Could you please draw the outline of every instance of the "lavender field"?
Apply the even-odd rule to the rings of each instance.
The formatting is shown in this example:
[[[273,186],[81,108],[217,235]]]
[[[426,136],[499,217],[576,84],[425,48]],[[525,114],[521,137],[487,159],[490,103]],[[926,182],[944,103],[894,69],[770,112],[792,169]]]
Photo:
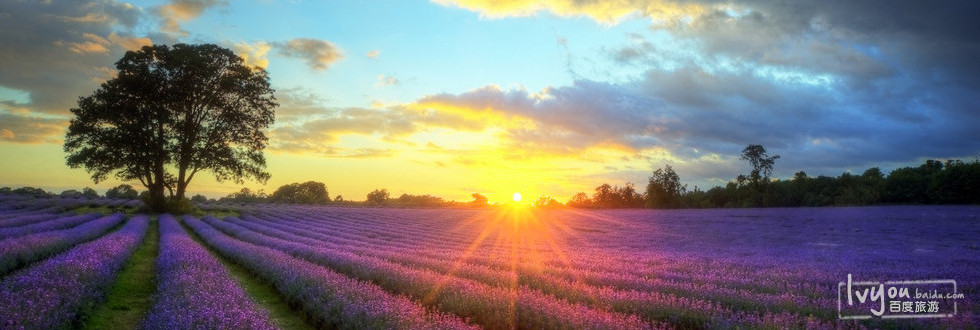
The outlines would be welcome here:
[[[977,328],[980,312],[980,226],[978,206],[909,206],[838,208],[589,211],[506,208],[484,210],[349,208],[279,205],[230,206],[235,216],[76,215],[54,207],[51,201],[1,200],[0,205],[0,271],[0,328],[73,328],[82,326],[87,312],[101,302],[116,273],[148,231],[160,231],[153,306],[133,328],[274,328],[281,327],[228,273],[229,263],[246,269],[252,277],[275,288],[278,297],[316,328],[475,328],[582,329],[703,328]],[[840,319],[837,285],[850,275],[857,281],[955,280],[960,299],[955,299],[955,313],[944,317]]]

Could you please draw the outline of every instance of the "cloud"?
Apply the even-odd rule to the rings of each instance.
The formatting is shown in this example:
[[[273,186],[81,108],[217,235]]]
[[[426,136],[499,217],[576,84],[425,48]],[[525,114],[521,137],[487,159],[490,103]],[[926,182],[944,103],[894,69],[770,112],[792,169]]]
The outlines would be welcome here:
[[[261,41],[253,43],[247,43],[243,42],[235,44],[232,48],[236,54],[244,59],[246,65],[253,66],[257,66],[263,68],[267,68],[269,63],[267,56],[268,52],[272,49],[272,45],[264,41]]]
[[[382,74],[378,74],[377,81],[374,86],[377,87],[384,87],[397,85],[400,83],[398,79],[392,76],[386,76]]]
[[[128,51],[133,51],[141,49],[144,46],[149,46],[153,44],[150,38],[142,37],[125,36],[121,36],[115,33],[110,33],[108,39],[111,44],[115,44]]]
[[[375,59],[379,57],[381,53],[379,50],[372,50],[368,52],[367,52],[365,56],[369,59]]]
[[[372,151],[346,147],[341,145],[341,137],[351,135],[374,137],[389,141],[414,133],[419,129],[411,114],[404,116],[398,111],[389,109],[341,108],[326,107],[322,105],[325,101],[315,94],[301,89],[292,89],[278,95],[281,108],[277,111],[278,123],[270,130],[270,148],[275,150],[298,153],[313,153],[336,157],[340,156],[349,157],[353,155],[381,157],[392,153],[390,151],[380,152],[383,148],[376,148]]]
[[[149,43],[148,39],[134,36],[130,32],[142,16],[140,9],[126,3],[110,0],[91,0],[87,1],[59,1],[55,2],[27,1],[6,2],[0,9],[0,45],[0,86],[7,89],[21,91],[28,95],[27,99],[16,104],[9,102],[0,102],[0,111],[44,114],[45,118],[52,116],[65,116],[79,96],[90,94],[107,75],[105,68],[111,67],[126,49]],[[34,133],[28,133],[15,129],[9,129],[15,138],[7,141],[23,142],[52,141],[61,137],[47,139],[22,137],[55,132],[49,129]],[[92,8],[99,8],[94,14]]]
[[[520,1],[445,0],[436,2],[475,11],[488,18],[535,15],[546,11],[562,17],[583,16],[602,24],[616,24],[627,18],[641,16],[651,19],[650,30],[629,35],[623,47],[606,51],[612,62],[641,73],[614,84],[581,79],[571,86],[555,87],[538,94],[569,93],[549,100],[523,91],[499,91],[485,88],[455,95],[439,95],[434,99],[469,109],[473,113],[491,112],[526,117],[531,124],[507,129],[500,137],[518,147],[538,148],[550,144],[554,152],[575,152],[607,142],[643,153],[652,146],[663,146],[680,162],[694,162],[709,155],[733,155],[748,143],[761,143],[783,155],[781,169],[814,169],[835,175],[850,167],[856,170],[887,164],[918,162],[922,158],[971,158],[980,150],[980,120],[975,104],[980,97],[980,33],[980,21],[973,17],[980,4],[965,2],[927,3],[909,0],[891,2],[887,8],[872,3],[841,0],[784,2],[775,0],[711,1]],[[656,106],[643,107],[645,116],[629,116],[635,106],[615,104],[611,99],[648,100]],[[583,122],[546,115],[565,111]],[[622,113],[631,120],[625,123],[607,115]],[[588,127],[589,121],[608,123],[609,128]],[[739,163],[737,159],[722,158],[711,164]],[[581,102],[568,102],[579,95],[590,95]],[[715,172],[701,171],[698,175],[725,176]],[[581,104],[588,110],[575,110]]]
[[[343,58],[342,50],[334,44],[328,41],[316,39],[302,38],[298,38],[283,42],[276,42],[272,43],[279,53],[286,56],[304,59],[309,67],[316,70],[325,70],[335,62]]]
[[[663,104],[659,100],[642,96],[612,84],[582,80],[570,86],[545,89],[539,93],[531,93],[523,89],[505,91],[495,86],[488,86],[457,95],[443,94],[428,96],[416,102],[417,106],[444,109],[452,108],[472,116],[477,115],[488,117],[497,116],[499,125],[504,127],[500,137],[513,147],[559,154],[572,154],[594,147],[635,150],[658,144],[657,138],[644,138],[650,134],[665,130],[665,126],[673,121],[662,112]]]
[[[590,151],[610,150],[595,159],[607,162],[612,154],[644,156],[647,162],[680,162],[693,174],[709,176],[704,179],[734,177],[740,161],[732,157],[748,144],[763,144],[773,152],[783,154],[776,174],[787,176],[800,169],[815,169],[837,174],[848,168],[862,169],[887,163],[916,161],[921,157],[970,157],[980,150],[980,133],[970,128],[980,124],[980,116],[947,117],[944,113],[922,109],[947,107],[943,99],[916,99],[915,104],[907,104],[915,95],[894,94],[895,100],[883,101],[887,97],[873,92],[842,95],[827,86],[814,86],[805,82],[789,83],[751,71],[708,72],[696,67],[685,67],[673,71],[649,70],[641,80],[624,85],[580,80],[570,86],[552,87],[535,94],[519,88],[504,91],[493,85],[458,94],[437,94],[418,100],[413,107],[452,114],[485,125],[476,129],[496,131],[499,142],[516,157],[564,156],[587,160]],[[896,113],[903,109],[920,116],[918,120],[910,120]],[[498,118],[489,121],[476,118]]]
[[[6,142],[25,143],[60,143],[68,124],[67,120],[18,115],[0,112],[0,141]]]
[[[543,11],[564,17],[584,16],[604,24],[613,25],[628,17],[639,15],[650,17],[659,22],[674,22],[695,16],[705,10],[703,5],[696,3],[652,0],[644,1],[614,1],[592,0],[506,0],[502,1],[494,0],[433,0],[433,2],[446,6],[454,6],[481,13],[481,16],[492,18],[531,16]]]
[[[194,19],[200,16],[206,10],[214,7],[227,5],[227,2],[220,0],[171,0],[170,3],[157,7],[155,11],[161,20],[161,30],[172,35],[185,36],[189,33],[181,28],[180,24]]]

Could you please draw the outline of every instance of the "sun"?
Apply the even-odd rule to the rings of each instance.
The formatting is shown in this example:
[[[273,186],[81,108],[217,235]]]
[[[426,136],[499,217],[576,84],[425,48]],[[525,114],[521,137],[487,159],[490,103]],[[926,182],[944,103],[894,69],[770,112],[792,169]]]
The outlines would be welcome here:
[[[516,202],[517,202],[521,201],[522,197],[521,193],[515,192],[512,196],[513,201]]]

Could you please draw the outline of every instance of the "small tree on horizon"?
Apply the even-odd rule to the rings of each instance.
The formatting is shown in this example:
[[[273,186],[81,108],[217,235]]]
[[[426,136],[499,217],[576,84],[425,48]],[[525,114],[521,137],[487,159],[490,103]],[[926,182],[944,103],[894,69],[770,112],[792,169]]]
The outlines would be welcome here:
[[[778,154],[769,156],[765,148],[761,145],[748,145],[742,152],[741,159],[749,162],[752,168],[752,170],[746,178],[755,191],[761,192],[767,184],[772,173],[775,161],[781,157]]]
[[[366,198],[367,202],[377,204],[383,204],[388,201],[390,197],[389,192],[385,189],[377,189],[367,194]]]
[[[473,201],[471,201],[467,204],[471,207],[484,207],[488,206],[488,198],[481,194],[477,193],[473,193],[471,196],[474,198]]]
[[[574,195],[570,198],[566,204],[567,206],[575,208],[590,208],[594,207],[594,203],[585,192],[579,192]]]
[[[564,205],[552,197],[547,195],[541,195],[531,204],[535,207],[542,208],[556,208],[563,207]]]
[[[664,169],[657,169],[650,178],[646,190],[646,206],[652,208],[669,208],[678,206],[681,195],[686,191],[686,186],[681,184],[679,177],[670,165],[665,165]]]
[[[227,180],[242,184],[247,177],[264,183],[270,176],[265,170],[265,158],[262,152],[268,140],[264,132],[274,121],[274,109],[277,105],[265,69],[247,66],[242,58],[227,49],[211,44],[197,45],[177,44],[171,47],[164,45],[146,46],[137,51],[128,51],[115,65],[119,73],[89,96],[80,98],[66,135],[64,146],[68,167],[84,168],[96,184],[112,175],[123,181],[137,180],[148,189],[147,204],[152,211],[162,212],[167,210],[166,191],[175,200],[183,199],[188,185],[199,171],[210,171],[219,182]]]
[[[293,183],[281,186],[269,196],[270,201],[277,202],[311,204],[326,204],[330,202],[328,191],[324,183],[312,181],[308,181],[303,183]]]
[[[112,199],[137,199],[139,196],[139,192],[134,189],[131,185],[127,184],[121,184],[117,186],[112,188],[106,191],[105,197]]]

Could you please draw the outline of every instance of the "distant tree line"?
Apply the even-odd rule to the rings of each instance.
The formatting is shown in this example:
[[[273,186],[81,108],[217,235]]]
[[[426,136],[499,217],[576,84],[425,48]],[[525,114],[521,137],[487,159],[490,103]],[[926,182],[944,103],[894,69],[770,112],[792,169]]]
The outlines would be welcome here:
[[[37,187],[24,187],[16,188],[4,187],[0,188],[0,194],[12,194],[28,196],[39,198],[53,197],[94,199],[103,197],[111,199],[126,199],[130,200],[139,198],[139,192],[134,189],[131,185],[126,184],[122,184],[108,190],[104,196],[99,194],[95,189],[88,187],[83,188],[81,191],[73,189],[65,190],[60,193],[56,194]]]
[[[253,191],[247,188],[243,188],[238,191],[216,201],[223,203],[279,203],[298,204],[358,206],[418,207],[483,207],[488,205],[488,201],[485,196],[478,194],[473,194],[474,201],[463,203],[452,201],[447,201],[442,198],[426,194],[420,195],[403,194],[393,199],[387,189],[376,189],[367,194],[363,202],[348,200],[339,195],[331,199],[324,183],[312,181],[302,183],[293,183],[281,186],[271,194],[266,194],[263,190]]]
[[[774,164],[780,155],[769,155],[761,145],[750,145],[743,150],[741,158],[749,163],[751,170],[749,174],[740,175],[723,187],[717,186],[705,191],[697,187],[689,191],[672,168],[668,165],[653,172],[644,194],[638,195],[629,182],[623,187],[604,184],[596,187],[591,197],[583,192],[576,194],[565,204],[569,207],[584,208],[630,208],[637,207],[660,208],[784,207],[811,206],[852,206],[886,204],[980,204],[980,161],[966,162],[959,160],[928,160],[920,166],[898,168],[885,176],[878,167],[871,168],[858,175],[846,172],[836,177],[824,176],[810,177],[803,171],[797,172],[791,180],[770,179]]]
[[[261,190],[253,192],[250,188],[243,188],[239,191],[231,194],[218,200],[218,202],[245,203],[260,203],[264,202],[296,204],[328,204],[332,202],[325,184],[320,182],[311,181],[300,183],[291,183],[278,187],[270,196]]]

